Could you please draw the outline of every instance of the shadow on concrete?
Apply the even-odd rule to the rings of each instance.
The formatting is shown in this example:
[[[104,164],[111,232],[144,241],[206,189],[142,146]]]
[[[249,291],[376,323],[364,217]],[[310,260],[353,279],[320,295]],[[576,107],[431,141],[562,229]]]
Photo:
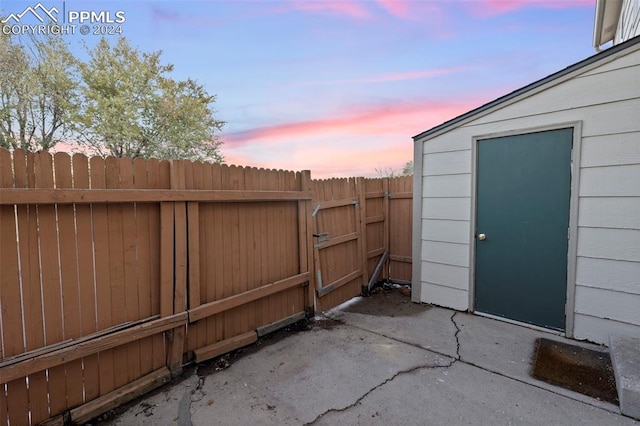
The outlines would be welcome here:
[[[412,303],[410,295],[404,295],[398,289],[385,287],[379,287],[374,290],[371,296],[362,298],[350,304],[343,309],[344,312],[355,313],[374,316],[378,317],[382,316],[389,317],[400,317],[419,316],[432,307],[428,305]]]

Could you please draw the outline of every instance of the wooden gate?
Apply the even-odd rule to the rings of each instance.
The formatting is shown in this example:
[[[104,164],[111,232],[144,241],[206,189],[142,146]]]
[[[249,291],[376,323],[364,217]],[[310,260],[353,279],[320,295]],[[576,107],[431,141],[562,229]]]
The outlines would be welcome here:
[[[357,194],[364,194],[357,190],[356,178],[343,179],[315,180],[312,185],[314,198],[313,202],[314,208],[312,215],[314,223],[314,256],[317,299],[317,311],[325,311],[361,293],[367,279],[366,248],[363,243],[363,237],[366,224],[363,220],[361,207],[364,203],[364,197]]]
[[[387,280],[402,284],[410,284],[411,276],[412,176],[393,178],[371,179],[361,178],[314,180],[312,185],[313,201],[314,256],[317,310],[322,311],[327,310],[369,289],[376,281]]]
[[[388,180],[388,212],[387,225],[389,260],[389,280],[396,283],[403,284],[411,284],[412,268],[412,211],[413,195],[412,191],[413,185],[413,176],[396,177]]]

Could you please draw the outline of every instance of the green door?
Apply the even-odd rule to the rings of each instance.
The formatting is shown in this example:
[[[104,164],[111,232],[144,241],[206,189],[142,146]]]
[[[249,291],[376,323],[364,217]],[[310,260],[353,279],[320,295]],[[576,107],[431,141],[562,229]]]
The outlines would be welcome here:
[[[553,329],[564,330],[565,324],[569,212],[573,129],[562,129],[550,131],[482,140],[478,141],[477,158],[477,196],[475,294],[475,310],[481,312]]]

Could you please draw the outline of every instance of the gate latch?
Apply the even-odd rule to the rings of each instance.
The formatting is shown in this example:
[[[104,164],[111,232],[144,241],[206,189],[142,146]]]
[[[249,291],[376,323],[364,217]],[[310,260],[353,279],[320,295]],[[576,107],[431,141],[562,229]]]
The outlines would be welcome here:
[[[312,235],[316,238],[318,238],[318,242],[323,242],[328,240],[329,238],[329,233],[327,232],[322,232],[324,233],[314,234]]]

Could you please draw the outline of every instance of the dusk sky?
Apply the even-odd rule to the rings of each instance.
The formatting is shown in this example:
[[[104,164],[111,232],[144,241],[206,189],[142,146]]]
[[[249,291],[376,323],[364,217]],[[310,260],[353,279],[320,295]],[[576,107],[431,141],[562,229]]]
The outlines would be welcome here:
[[[341,176],[377,176],[376,169],[399,169],[413,157],[412,136],[596,53],[591,44],[596,0],[362,0],[356,1],[302,0],[247,1],[183,1],[93,2],[65,1],[65,10],[103,10],[127,12],[123,32],[131,44],[144,51],[163,50],[163,61],[175,64],[174,79],[194,78],[218,97],[215,106],[218,118],[226,122],[221,136],[226,163],[292,170],[310,169],[314,178]],[[66,35],[75,53],[82,55],[82,40],[92,46],[99,36]],[[0,0],[0,14],[19,12],[32,2]],[[61,7],[62,1],[42,1],[45,7]]]

